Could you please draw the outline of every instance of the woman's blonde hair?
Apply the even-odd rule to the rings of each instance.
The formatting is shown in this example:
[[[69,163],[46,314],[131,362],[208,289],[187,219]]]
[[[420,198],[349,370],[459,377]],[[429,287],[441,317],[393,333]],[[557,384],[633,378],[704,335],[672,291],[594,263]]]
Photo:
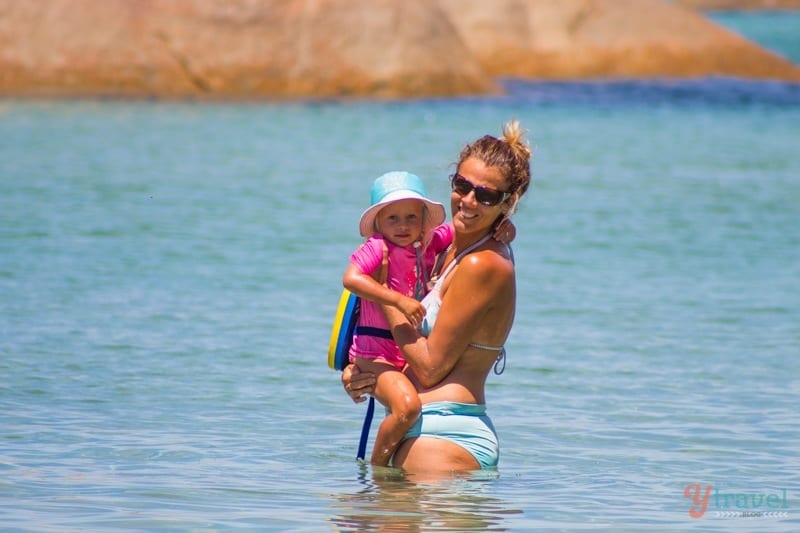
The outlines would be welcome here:
[[[502,139],[487,134],[472,143],[465,146],[460,154],[457,167],[467,159],[473,157],[481,160],[488,167],[497,168],[509,183],[509,187],[507,191],[519,198],[526,192],[529,187],[531,179],[530,162],[532,151],[524,137],[526,131],[521,128],[519,121],[511,120],[502,126]]]

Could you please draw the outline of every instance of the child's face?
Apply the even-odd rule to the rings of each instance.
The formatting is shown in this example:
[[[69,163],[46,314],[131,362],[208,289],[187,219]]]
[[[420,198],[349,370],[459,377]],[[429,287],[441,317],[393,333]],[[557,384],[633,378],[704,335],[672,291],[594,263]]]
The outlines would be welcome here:
[[[407,199],[394,202],[381,209],[376,218],[377,229],[386,239],[398,246],[407,246],[419,239],[422,231],[423,215],[423,202],[413,199]]]

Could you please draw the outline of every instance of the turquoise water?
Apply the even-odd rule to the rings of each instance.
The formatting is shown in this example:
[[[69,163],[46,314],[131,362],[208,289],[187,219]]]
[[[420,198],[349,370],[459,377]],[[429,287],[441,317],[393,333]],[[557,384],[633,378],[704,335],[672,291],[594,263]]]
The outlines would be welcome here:
[[[401,103],[322,103],[301,105],[203,105],[137,102],[0,102],[0,525],[5,529],[127,529],[217,530],[238,527],[295,531],[400,529],[435,531],[496,530],[795,530],[800,528],[800,414],[800,86],[708,80],[678,83],[509,84],[510,97]],[[360,242],[356,226],[373,177],[390,169],[405,168],[423,176],[433,197],[446,199],[449,166],[464,143],[513,117],[521,119],[535,144],[534,188],[517,215],[518,306],[505,374],[488,380],[488,405],[501,439],[502,454],[498,473],[424,482],[406,480],[396,471],[360,466],[354,457],[364,406],[350,403],[325,359],[330,324],[348,254]],[[694,484],[713,487],[704,516],[692,519],[684,490]],[[743,510],[781,514],[749,516]]]
[[[795,63],[800,63],[800,11],[766,11],[764,12],[745,12],[713,13],[709,15],[714,21],[774,51]]]

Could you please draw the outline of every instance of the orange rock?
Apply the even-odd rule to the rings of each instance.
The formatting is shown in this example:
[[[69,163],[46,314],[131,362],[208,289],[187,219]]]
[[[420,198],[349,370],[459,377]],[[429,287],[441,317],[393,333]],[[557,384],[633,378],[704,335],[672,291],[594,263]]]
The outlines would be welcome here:
[[[492,75],[548,79],[571,79],[593,77],[689,77],[713,75],[800,81],[800,67],[718,25],[694,11],[659,0],[592,0],[576,1],[554,0],[440,0],[440,4],[450,16],[465,42],[476,55],[485,69]]]
[[[437,5],[426,0],[135,0],[49,0],[45,2],[0,1],[0,94],[159,96],[174,97],[316,97],[362,95],[380,97],[439,96],[484,93],[496,90]]]
[[[0,95],[97,96],[200,98],[408,97],[483,94],[498,90],[489,76],[518,76],[528,78],[643,77],[724,75],[800,81],[799,67],[715,24],[694,11],[660,0],[249,0],[0,0]]]

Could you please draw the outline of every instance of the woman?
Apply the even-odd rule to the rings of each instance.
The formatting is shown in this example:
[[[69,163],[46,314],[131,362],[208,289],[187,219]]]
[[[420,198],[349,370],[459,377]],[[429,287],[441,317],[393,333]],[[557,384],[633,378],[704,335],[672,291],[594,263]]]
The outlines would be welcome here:
[[[452,246],[446,251],[434,287],[424,300],[427,316],[418,330],[396,308],[382,307],[394,337],[408,363],[406,372],[418,391],[422,407],[422,415],[408,432],[392,459],[392,465],[410,472],[465,471],[496,467],[499,456],[499,445],[491,421],[485,413],[485,381],[491,369],[504,355],[503,347],[512,326],[515,308],[515,273],[510,248],[491,238],[495,224],[511,215],[530,183],[530,152],[517,121],[504,125],[502,140],[488,135],[468,145],[461,152],[455,173],[451,177],[451,203],[454,238]],[[345,389],[356,402],[374,390],[374,377],[350,366],[341,374]]]

